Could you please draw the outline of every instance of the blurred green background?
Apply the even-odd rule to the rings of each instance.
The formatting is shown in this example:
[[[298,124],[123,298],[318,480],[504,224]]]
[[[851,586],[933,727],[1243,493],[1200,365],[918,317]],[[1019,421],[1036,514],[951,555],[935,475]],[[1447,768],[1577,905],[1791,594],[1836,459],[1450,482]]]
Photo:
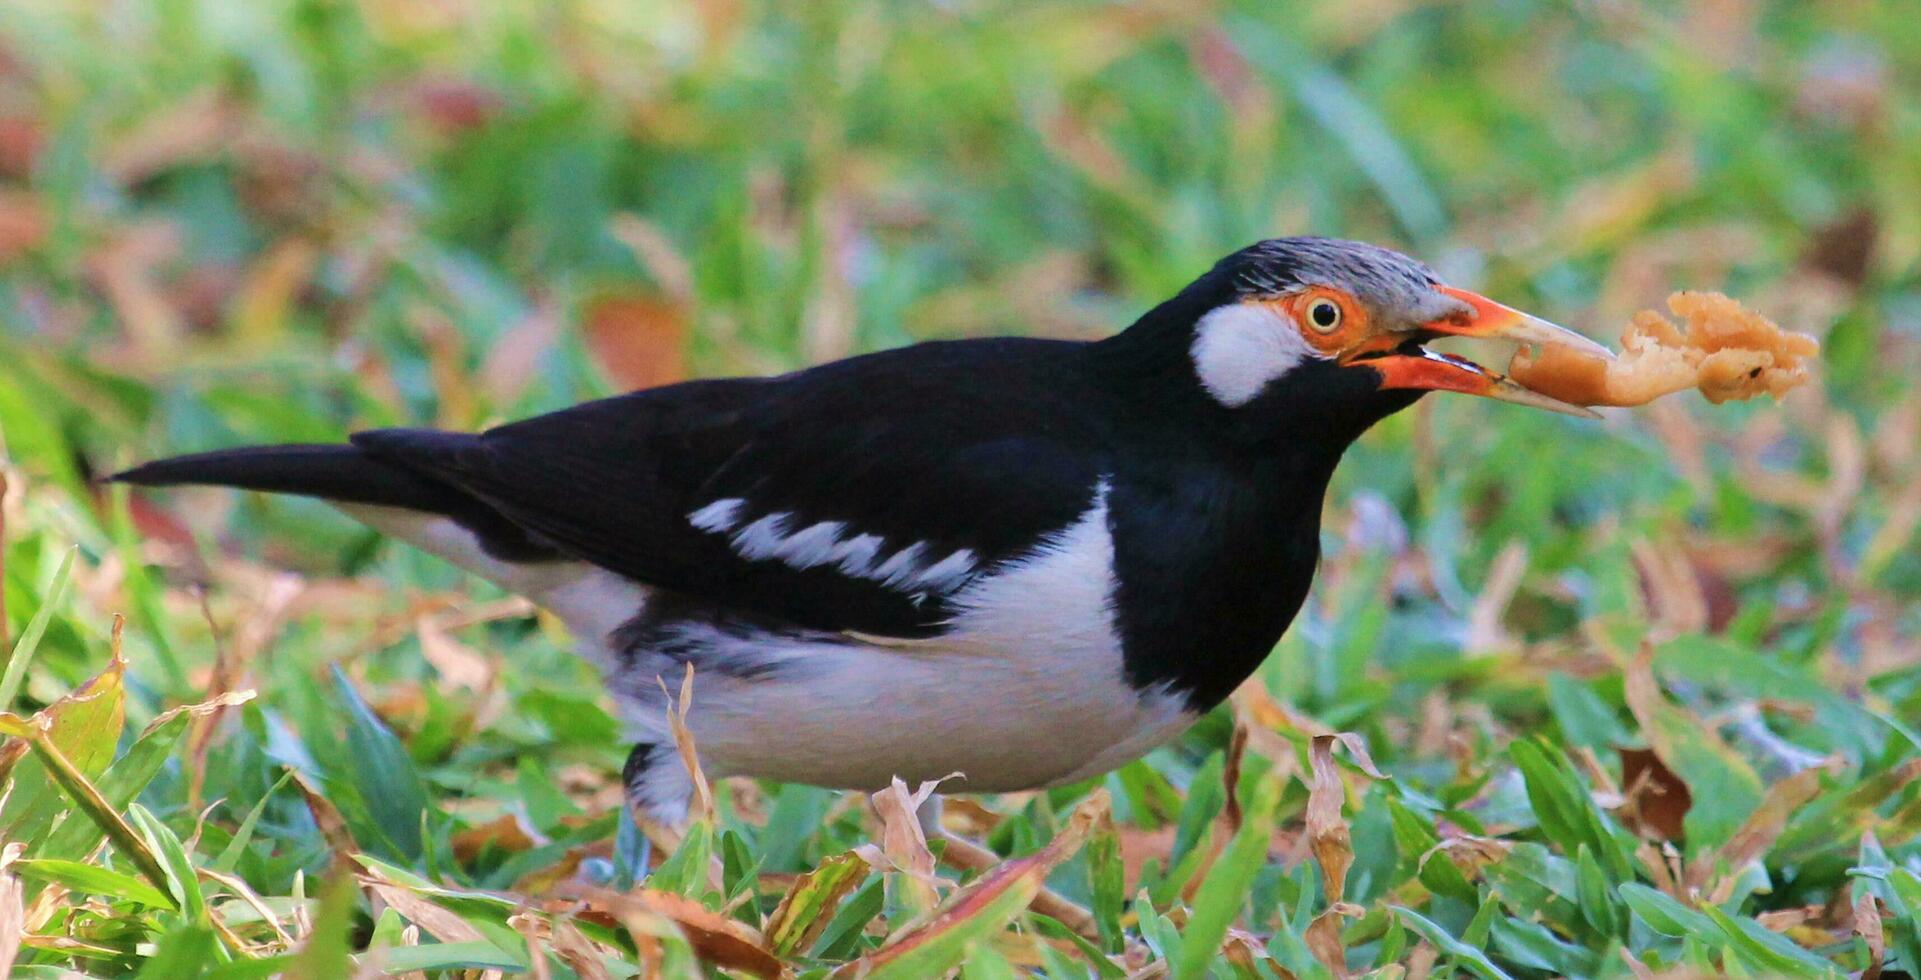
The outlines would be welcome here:
[[[73,588],[25,675],[20,711],[47,704],[104,664],[107,615],[129,614],[130,719],[231,686],[263,690],[237,723],[174,762],[140,798],[184,833],[207,800],[227,799],[206,830],[220,844],[258,801],[271,817],[239,868],[266,895],[324,867],[325,842],[277,766],[313,772],[373,834],[383,793],[409,793],[439,815],[382,853],[464,882],[504,887],[548,857],[433,858],[435,845],[508,809],[561,843],[608,842],[610,802],[621,751],[603,697],[557,633],[482,586],[308,503],[193,490],[114,503],[86,478],[146,456],[256,442],[331,441],[356,428],[423,423],[468,429],[683,376],[772,372],[920,339],[1012,333],[1095,338],[1119,329],[1231,250],[1264,237],[1307,233],[1362,238],[1415,253],[1451,280],[1604,339],[1676,288],[1722,289],[1825,344],[1820,377],[1784,401],[1713,407],[1689,396],[1589,423],[1463,398],[1431,397],[1370,433],[1337,474],[1317,595],[1259,678],[1273,696],[1334,727],[1360,731],[1398,781],[1354,794],[1366,879],[1347,896],[1379,915],[1393,896],[1513,970],[1619,971],[1614,943],[1653,965],[1747,962],[1698,936],[1547,916],[1567,959],[1543,968],[1528,898],[1470,885],[1415,902],[1420,855],[1401,815],[1536,841],[1571,875],[1577,848],[1534,820],[1506,746],[1536,736],[1628,784],[1649,750],[1696,790],[1685,825],[1611,810],[1632,831],[1712,854],[1785,774],[1837,757],[1830,804],[1756,865],[1764,884],[1722,903],[1728,916],[1829,905],[1826,940],[1794,940],[1860,970],[1869,944],[1848,937],[1849,865],[1916,863],[1915,725],[1921,724],[1921,400],[1909,382],[1921,368],[1921,18],[1906,0],[1238,3],[306,0],[11,0],[0,7],[0,424],[6,475],[5,627],[19,637],[74,544]],[[861,816],[815,790],[735,788],[723,821],[770,872],[792,872],[864,838]],[[1225,710],[1177,745],[1110,779],[1124,827],[1204,826],[1221,802],[1188,794],[1227,740]],[[1245,919],[1297,971],[1318,969],[1276,901],[1314,892],[1311,869],[1279,844]],[[335,738],[344,717],[378,720],[404,741],[411,789],[374,784]],[[1002,849],[1035,847],[1072,793],[1000,805]],[[1644,639],[1686,742],[1663,736],[1624,678]],[[1391,953],[1381,927],[1348,936],[1355,968]],[[1197,831],[1160,843],[1164,871],[1194,851]],[[1296,821],[1305,787],[1290,784],[1281,811]],[[1486,907],[1521,925],[1477,926]]]

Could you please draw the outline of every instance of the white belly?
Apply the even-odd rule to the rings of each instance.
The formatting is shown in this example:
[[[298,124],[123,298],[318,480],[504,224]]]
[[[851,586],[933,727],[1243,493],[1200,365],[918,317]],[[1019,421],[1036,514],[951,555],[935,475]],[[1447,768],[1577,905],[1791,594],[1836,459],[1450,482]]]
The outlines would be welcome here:
[[[1178,698],[1162,694],[1140,695],[1122,681],[1118,661],[1091,660],[1068,672],[1053,658],[1032,658],[1032,652],[924,645],[905,650],[851,643],[837,646],[817,644],[792,651],[798,662],[793,672],[756,680],[696,674],[690,722],[703,760],[717,775],[749,775],[841,788],[872,790],[899,776],[910,783],[960,773],[965,779],[948,788],[957,791],[1006,791],[1035,788],[1091,776],[1124,763],[1177,734],[1193,720]]]

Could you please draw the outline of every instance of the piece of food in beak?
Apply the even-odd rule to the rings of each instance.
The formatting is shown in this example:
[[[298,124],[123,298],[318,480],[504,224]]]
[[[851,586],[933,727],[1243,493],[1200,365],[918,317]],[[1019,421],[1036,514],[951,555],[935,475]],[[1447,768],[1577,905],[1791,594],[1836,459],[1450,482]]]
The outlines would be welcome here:
[[[1810,372],[1806,361],[1818,355],[1819,345],[1811,336],[1786,331],[1721,293],[1681,292],[1669,296],[1668,308],[1685,322],[1685,332],[1654,310],[1640,311],[1623,336],[1623,353],[1611,362],[1572,346],[1551,343],[1518,351],[1507,369],[1514,382],[1565,402],[1583,405],[1634,406],[1693,386],[1715,405],[1767,393],[1777,396],[1805,382]]]

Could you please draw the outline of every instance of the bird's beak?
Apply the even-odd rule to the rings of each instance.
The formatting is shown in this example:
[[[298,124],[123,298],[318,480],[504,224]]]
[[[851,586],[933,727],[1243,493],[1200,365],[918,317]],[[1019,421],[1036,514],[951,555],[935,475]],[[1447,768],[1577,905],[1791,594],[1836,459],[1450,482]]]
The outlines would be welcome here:
[[[1468,305],[1472,314],[1432,321],[1406,333],[1384,335],[1355,361],[1382,374],[1382,388],[1452,391],[1537,407],[1585,418],[1601,417],[1589,409],[1542,394],[1467,359],[1421,347],[1422,341],[1448,336],[1501,339],[1523,343],[1567,345],[1612,361],[1614,354],[1602,345],[1578,333],[1468,291],[1442,286],[1436,289]]]

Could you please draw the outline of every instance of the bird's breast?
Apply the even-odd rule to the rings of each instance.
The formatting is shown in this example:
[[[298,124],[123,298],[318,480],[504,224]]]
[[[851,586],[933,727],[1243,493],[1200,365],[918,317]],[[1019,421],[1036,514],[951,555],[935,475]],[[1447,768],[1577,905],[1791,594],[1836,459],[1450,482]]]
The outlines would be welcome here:
[[[1222,701],[1259,666],[1287,628],[1306,597],[1319,554],[1319,513],[1328,471],[1317,467],[1284,468],[1252,480],[1206,468],[1187,471],[1180,480],[1116,481],[1112,495],[1115,580],[1114,605],[1128,679],[1137,689],[1179,691],[1192,711],[1203,712]]]

